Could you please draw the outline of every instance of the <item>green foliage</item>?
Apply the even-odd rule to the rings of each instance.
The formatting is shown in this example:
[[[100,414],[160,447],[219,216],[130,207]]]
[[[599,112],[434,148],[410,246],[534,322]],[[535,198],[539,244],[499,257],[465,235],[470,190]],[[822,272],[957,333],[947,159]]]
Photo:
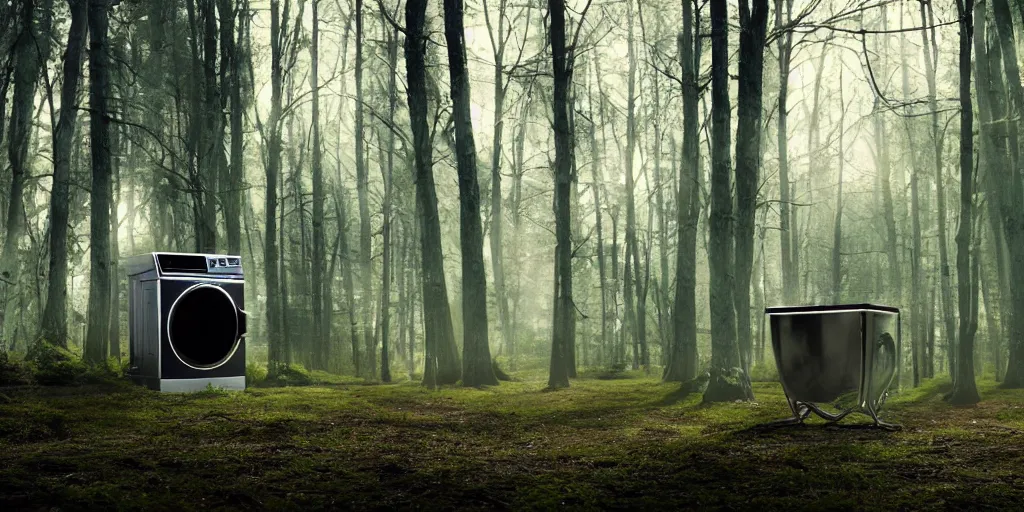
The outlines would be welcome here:
[[[30,366],[35,382],[42,385],[53,385],[58,386],[75,385],[83,383],[90,372],[89,368],[79,357],[68,350],[44,341],[40,341],[32,345],[26,356],[26,360]]]
[[[22,385],[32,383],[32,378],[31,371],[23,362],[13,359],[6,351],[0,350],[0,386]]]
[[[263,383],[267,377],[267,371],[264,365],[253,362],[251,362],[246,365],[246,387],[252,387],[257,386]]]

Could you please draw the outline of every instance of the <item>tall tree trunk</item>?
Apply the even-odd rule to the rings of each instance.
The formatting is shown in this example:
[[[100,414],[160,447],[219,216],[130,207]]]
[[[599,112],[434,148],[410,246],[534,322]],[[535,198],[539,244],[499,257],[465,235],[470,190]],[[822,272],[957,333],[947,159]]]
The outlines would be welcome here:
[[[361,319],[368,360],[367,372],[365,376],[372,379],[376,377],[376,348],[373,334],[372,263],[372,239],[368,198],[368,172],[365,160],[363,86],[362,78],[364,65],[363,48],[363,0],[355,0],[356,31],[355,38],[356,51],[355,58],[356,109],[355,118],[355,163],[357,178],[357,189],[360,226],[360,252],[361,304]]]
[[[314,360],[314,368],[326,369],[329,356],[329,342],[324,332],[324,295],[331,282],[323,279],[325,259],[324,206],[324,185],[320,126],[318,61],[319,53],[319,0],[312,0],[312,28],[310,52],[311,63],[310,82],[312,93],[312,209],[311,302],[313,327],[312,338],[313,349],[316,356]]]
[[[910,179],[911,201],[912,242],[911,267],[911,299],[910,312],[911,334],[912,378],[912,387],[919,387],[921,378],[921,355],[924,344],[924,308],[922,303],[921,282],[921,237],[919,193],[918,188],[920,172],[912,135],[909,107],[904,106],[905,116],[904,121],[911,163],[911,175]],[[902,96],[909,99],[910,93],[905,32],[900,33],[900,47],[902,86]],[[903,13],[901,9],[901,30],[903,27]]]
[[[71,22],[63,64],[63,80],[61,92],[61,106],[53,142],[53,155],[54,169],[49,211],[50,224],[49,239],[49,267],[46,305],[42,314],[42,336],[45,340],[66,348],[68,339],[67,318],[68,231],[70,208],[71,152],[78,111],[78,94],[87,30],[88,0],[68,0]]]
[[[11,181],[9,199],[7,203],[6,228],[2,253],[0,253],[0,276],[6,277],[0,285],[0,331],[0,346],[3,342],[5,321],[8,308],[7,298],[13,294],[10,282],[18,283],[20,273],[20,257],[17,250],[24,228],[23,208],[25,183],[30,173],[29,147],[33,131],[32,115],[37,85],[42,68],[49,60],[53,0],[21,0],[20,5],[21,27],[11,50],[16,56],[13,73],[13,88],[8,147],[8,154],[11,171]]]
[[[792,208],[790,190],[792,185],[789,176],[788,137],[788,84],[790,72],[790,61],[793,42],[792,31],[787,31],[777,38],[779,75],[779,89],[777,114],[777,142],[779,158],[780,214],[780,240],[783,302],[788,305],[797,304],[799,291],[797,263],[795,252],[799,247],[795,242],[795,208]],[[775,0],[775,27],[778,31],[790,20],[793,0]],[[784,3],[786,15],[783,19]]]
[[[973,275],[977,268],[977,254],[972,264],[973,196],[973,158],[974,154],[973,133],[973,108],[971,94],[971,60],[972,38],[975,28],[973,24],[974,0],[957,0],[960,34],[959,69],[960,73],[959,95],[961,111],[960,135],[960,172],[961,176],[960,219],[956,240],[957,244],[957,274],[959,327],[955,370],[954,389],[948,401],[958,405],[975,404],[980,400],[975,381],[974,354],[974,337],[977,327],[977,282]]]
[[[840,119],[838,131],[839,135],[839,142],[838,185],[837,190],[836,211],[833,232],[833,241],[831,263],[831,288],[833,304],[840,304],[842,295],[841,270],[842,213],[843,209],[843,173],[845,165],[845,150],[844,137],[846,108],[843,91],[843,71],[841,67],[839,79]]]
[[[431,387],[441,384],[453,384],[462,377],[461,367],[455,343],[444,273],[437,199],[432,168],[432,147],[427,115],[428,106],[426,64],[427,34],[425,30],[427,0],[407,0],[406,5],[406,28],[405,57],[407,69],[407,95],[415,158],[416,207],[421,232],[422,286],[425,352],[424,384]]]
[[[638,353],[641,348],[646,352],[646,329],[642,328],[640,308],[642,282],[640,278],[641,269],[636,230],[635,195],[635,182],[633,173],[636,136],[635,104],[636,100],[636,75],[637,59],[634,38],[633,0],[627,0],[628,21],[628,66],[626,139],[625,158],[626,218],[626,236],[627,266],[631,266],[632,274],[627,277],[626,291],[627,317],[633,331],[633,346],[634,350],[633,369],[637,369],[640,365],[647,366]]]
[[[391,302],[392,260],[392,239],[393,235],[392,226],[393,177],[395,143],[395,135],[393,130],[388,130],[386,163],[386,167],[382,166],[385,171],[383,178],[385,186],[383,210],[382,244],[383,254],[382,262],[381,323],[381,380],[386,383],[391,381],[389,350]],[[398,30],[390,30],[387,42],[388,61],[389,69],[388,92],[388,102],[389,118],[394,120],[397,104],[397,88],[396,84],[397,74]]]
[[[893,181],[889,148],[889,143],[884,116],[881,110],[882,97],[883,91],[878,90],[874,91],[874,133],[879,175],[879,185],[882,203],[882,220],[885,226],[886,254],[888,270],[888,278],[887,293],[883,294],[892,304],[903,304],[902,292],[903,288],[902,275],[899,259],[900,242],[897,237],[896,220],[892,188]],[[881,14],[882,31],[888,30],[887,15],[887,9],[883,8]],[[884,65],[883,72],[888,73],[888,66]],[[884,51],[880,47],[876,51]],[[889,62],[886,57],[885,63]]]
[[[754,235],[757,195],[760,183],[762,94],[763,90],[763,63],[769,0],[741,0],[739,6],[740,21],[739,84],[737,113],[736,156],[736,199],[735,284],[734,295],[740,363],[746,380],[749,373],[752,354],[752,337],[750,303],[750,288],[754,249]]]
[[[504,218],[502,210],[501,158],[504,121],[504,107],[507,88],[504,72],[504,55],[505,43],[508,39],[505,35],[507,0],[499,0],[500,4],[498,16],[497,36],[491,35],[492,50],[495,59],[494,70],[494,99],[493,136],[491,162],[491,224],[489,240],[496,302],[503,344],[507,346],[512,338],[509,311],[509,304],[504,271],[503,242]],[[527,31],[529,27],[529,10],[527,16]],[[485,2],[485,16],[487,15]]]
[[[354,293],[353,273],[354,259],[349,243],[348,236],[349,231],[345,202],[341,197],[345,196],[343,187],[339,186],[339,190],[334,195],[334,203],[338,222],[339,236],[339,249],[342,261],[342,274],[343,286],[348,313],[349,331],[352,361],[354,368],[355,376],[361,376],[360,342],[358,324],[358,306]],[[337,162],[340,167],[341,159]]]
[[[943,334],[949,348],[956,345],[956,320],[953,313],[953,301],[951,288],[946,223],[944,177],[942,169],[942,145],[939,124],[936,91],[936,79],[935,60],[938,53],[937,44],[934,40],[934,27],[931,42],[929,38],[928,31],[929,22],[925,11],[931,8],[931,3],[921,2],[920,10],[922,45],[928,89],[928,98],[931,115],[931,132],[934,151],[933,158],[935,169],[937,208],[937,219],[940,278],[944,330]],[[954,359],[950,359],[950,371],[954,366]],[[950,349],[950,356],[955,353]]]
[[[121,350],[120,346],[121,334],[120,326],[121,316],[121,294],[119,260],[120,249],[119,242],[119,229],[120,223],[118,208],[121,200],[122,170],[118,159],[112,159],[112,192],[110,204],[110,264],[109,269],[110,291],[110,312],[108,342],[108,357],[120,361]],[[122,148],[119,139],[119,131],[128,128],[115,126],[112,132],[112,141],[111,146],[119,149],[122,155],[128,150],[127,140]]]
[[[554,268],[555,291],[553,313],[552,342],[548,388],[569,388],[570,364],[570,352],[575,343],[575,306],[573,300],[571,253],[571,223],[570,194],[572,175],[572,139],[568,119],[568,94],[572,79],[566,37],[565,5],[563,0],[548,0],[550,23],[549,33],[554,77],[553,108],[555,148],[555,191],[554,198],[556,229],[556,244]]]
[[[278,266],[277,225],[277,194],[281,163],[281,126],[284,43],[288,40],[284,29],[287,25],[287,17],[282,21],[280,0],[270,0],[271,18],[271,107],[268,121],[269,133],[267,156],[265,198],[264,262],[267,323],[268,361],[269,372],[274,373],[284,361],[285,356],[281,339],[280,283]],[[285,16],[290,1],[286,0]]]
[[[482,230],[480,214],[480,192],[477,179],[476,152],[470,110],[470,82],[468,73],[463,22],[463,0],[444,0],[444,20],[449,66],[451,95],[455,133],[455,148],[457,164],[460,202],[460,241],[462,257],[463,379],[463,385],[469,387],[498,384],[492,366],[488,339],[486,282],[482,250]]]
[[[982,15],[976,18],[975,48],[977,72],[976,82],[979,112],[982,154],[984,164],[981,168],[984,172],[981,180],[987,198],[986,207],[992,244],[988,252],[996,269],[996,279],[994,289],[997,296],[990,304],[989,293],[988,272],[982,272],[981,284],[985,302],[986,314],[990,322],[988,337],[995,367],[995,377],[998,382],[1002,380],[1003,365],[1002,358],[1002,343],[1007,340],[1013,313],[1009,298],[1010,294],[1007,277],[1004,241],[1004,229],[1000,201],[1001,188],[999,181],[1011,164],[1008,159],[1005,123],[992,123],[993,119],[1003,119],[1006,115],[1006,94],[1003,86],[1001,54],[999,38],[995,30],[985,30],[992,22],[991,17]],[[998,329],[992,330],[993,310],[998,310]],[[984,2],[977,5],[984,8]]]
[[[1009,269],[1009,287],[1013,311],[1010,322],[1009,350],[1006,373],[1002,384],[1004,388],[1024,388],[1024,195],[1022,181],[1024,177],[1024,160],[1020,156],[1020,142],[1018,138],[1018,120],[1024,108],[1024,87],[1021,82],[1016,46],[1009,6],[1006,0],[992,0],[995,22],[1001,43],[1003,66],[1010,101],[1008,115],[1008,143],[1012,159],[1002,175],[999,200],[1005,239],[1009,254],[1007,265]]]
[[[673,350],[665,376],[668,381],[687,381],[696,378],[699,363],[697,343],[696,310],[696,237],[701,208],[700,201],[701,180],[699,142],[698,103],[699,94],[696,71],[700,46],[695,43],[694,2],[684,0],[682,4],[683,14],[683,29],[678,41],[682,73],[683,121],[683,138],[676,207],[678,240],[676,267],[676,286],[673,311]]]
[[[731,269],[733,265],[733,209],[731,193],[730,132],[730,108],[728,76],[728,15],[726,2],[711,2],[712,76],[712,152],[710,234],[708,249],[710,264],[710,280],[709,291],[712,341],[711,380],[704,394],[704,402],[730,401],[750,396],[741,383],[730,382],[729,376],[740,364],[737,342],[734,296],[735,284]]]
[[[599,288],[601,299],[601,353],[599,360],[603,363],[610,359],[607,352],[609,343],[609,328],[608,307],[607,274],[601,202],[601,188],[604,183],[600,166],[601,158],[597,142],[597,124],[596,120],[597,112],[594,107],[594,98],[588,81],[588,102],[590,109],[590,121],[589,137],[591,156],[592,190],[594,205],[596,236],[596,245],[595,250],[598,262]],[[595,67],[594,80],[599,80],[600,76],[596,72],[596,64]]]
[[[110,307],[110,229],[111,173],[110,117],[108,105],[110,94],[110,49],[108,43],[108,2],[104,0],[89,0],[88,19],[90,37],[89,60],[90,84],[90,136],[92,175],[90,195],[90,277],[88,322],[84,355],[86,361],[95,364],[104,362],[107,355],[106,339],[109,333]]]
[[[244,141],[243,124],[244,106],[241,98],[242,83],[241,79],[242,61],[238,48],[242,43],[235,39],[236,19],[245,19],[249,12],[240,6],[233,6],[232,0],[219,0],[222,61],[222,104],[229,99],[230,156],[225,187],[220,191],[223,198],[223,208],[227,241],[227,253],[234,255],[241,255],[241,228],[240,224],[244,174],[243,169],[243,145]]]

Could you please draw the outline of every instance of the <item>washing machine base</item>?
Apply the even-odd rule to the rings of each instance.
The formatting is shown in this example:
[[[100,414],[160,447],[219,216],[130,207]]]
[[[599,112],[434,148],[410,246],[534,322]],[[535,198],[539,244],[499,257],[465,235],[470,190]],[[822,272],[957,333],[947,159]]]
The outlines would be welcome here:
[[[219,377],[184,379],[159,379],[159,391],[163,392],[182,393],[194,392],[206,390],[208,386],[215,388],[226,390],[241,391],[245,390],[245,376],[236,376],[234,377]]]

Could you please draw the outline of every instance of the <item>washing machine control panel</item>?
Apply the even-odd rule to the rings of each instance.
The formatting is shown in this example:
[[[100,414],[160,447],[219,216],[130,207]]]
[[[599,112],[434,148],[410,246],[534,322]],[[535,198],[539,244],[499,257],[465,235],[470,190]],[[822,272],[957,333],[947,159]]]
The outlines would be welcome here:
[[[241,274],[241,258],[238,256],[216,255],[209,255],[206,257],[207,263],[207,272],[215,274]]]

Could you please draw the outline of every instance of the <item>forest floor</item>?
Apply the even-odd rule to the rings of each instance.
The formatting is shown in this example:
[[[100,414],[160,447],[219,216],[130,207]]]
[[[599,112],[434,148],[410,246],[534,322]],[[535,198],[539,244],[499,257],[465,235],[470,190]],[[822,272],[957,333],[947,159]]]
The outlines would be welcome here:
[[[972,408],[951,408],[940,399],[949,382],[933,381],[890,399],[883,417],[905,425],[899,433],[858,426],[827,426],[818,421],[791,428],[768,430],[757,426],[789,414],[778,384],[755,384],[756,402],[701,405],[699,396],[679,397],[678,386],[635,375],[624,380],[574,380],[571,389],[545,393],[542,381],[515,382],[484,390],[452,388],[432,392],[412,383],[385,385],[340,382],[330,385],[167,396],[120,383],[61,388],[37,387],[0,388],[0,510],[189,510],[199,508],[294,510],[330,509],[727,509],[760,510],[811,508],[819,510],[1020,509],[1024,500],[1024,391],[999,391],[993,382],[981,382],[982,403]]]

